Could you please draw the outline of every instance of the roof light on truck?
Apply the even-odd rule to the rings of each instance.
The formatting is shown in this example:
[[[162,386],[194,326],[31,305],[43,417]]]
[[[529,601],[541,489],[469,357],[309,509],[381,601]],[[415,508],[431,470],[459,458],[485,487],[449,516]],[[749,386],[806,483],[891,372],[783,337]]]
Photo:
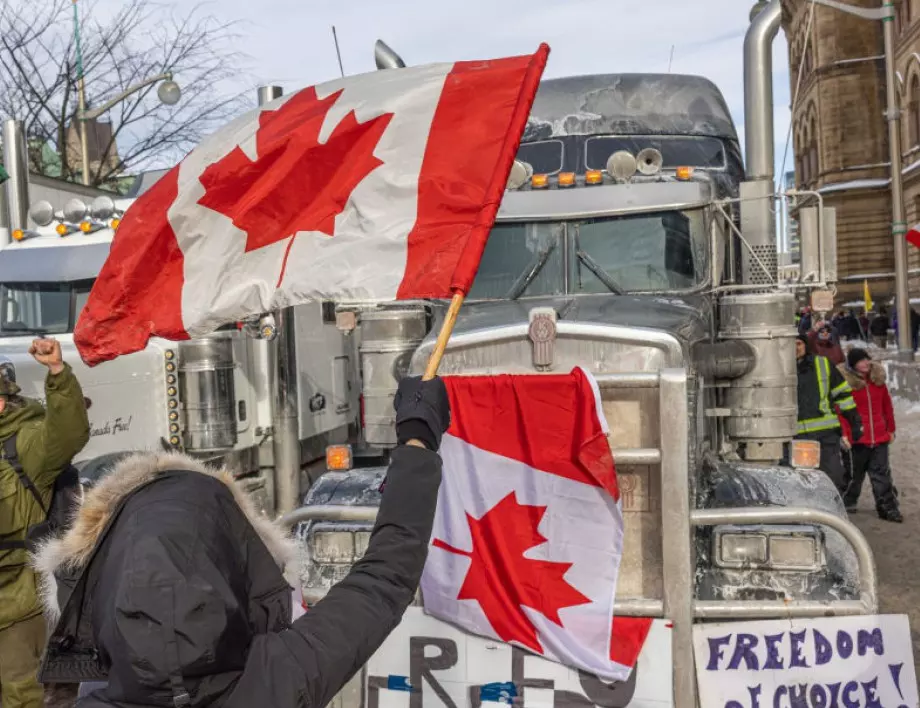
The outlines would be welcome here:
[[[531,187],[534,189],[541,189],[549,187],[549,178],[547,174],[534,174],[531,179]]]
[[[13,240],[18,241],[22,241],[25,237],[25,232],[21,229],[13,230],[12,235]]]
[[[588,170],[585,174],[585,185],[594,185],[603,184],[603,172],[600,170]]]
[[[67,236],[75,230],[74,228],[64,223],[59,223],[55,228],[56,233],[60,236],[63,237]]]
[[[694,172],[693,167],[687,166],[678,166],[675,171],[675,175],[678,180],[685,181],[690,180],[692,177]]]
[[[558,186],[562,188],[573,187],[576,183],[575,176],[575,172],[563,172],[558,175]]]
[[[100,230],[106,226],[102,224],[91,221],[85,220],[80,223],[79,228],[82,233],[86,234],[90,234]]]
[[[121,219],[117,217],[111,220],[109,224],[110,228],[114,231],[116,231],[121,223]]]

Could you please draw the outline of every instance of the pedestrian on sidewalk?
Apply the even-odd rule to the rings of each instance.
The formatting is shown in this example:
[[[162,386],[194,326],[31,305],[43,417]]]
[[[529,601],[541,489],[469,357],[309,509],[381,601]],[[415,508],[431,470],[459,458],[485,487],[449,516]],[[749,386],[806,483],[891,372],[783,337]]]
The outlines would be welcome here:
[[[878,315],[872,319],[869,325],[869,330],[872,338],[872,342],[878,347],[883,349],[887,347],[888,330],[891,328],[891,321],[885,308],[880,308]]]
[[[142,452],[122,460],[87,495],[70,531],[44,548],[35,561],[46,579],[48,611],[58,617],[40,673],[47,682],[102,682],[76,704],[80,708],[178,707],[185,708],[324,708],[369,659],[398,624],[415,596],[427,555],[441,478],[440,441],[450,422],[448,394],[442,380],[402,379],[395,398],[397,446],[391,457],[376,522],[364,557],[353,564],[347,576],[297,620],[292,619],[292,582],[300,582],[297,547],[285,531],[260,514],[230,472],[206,468],[202,462],[177,453]]]
[[[912,350],[916,351],[920,345],[920,314],[912,306],[910,309],[910,320],[911,342]]]
[[[848,482],[841,454],[842,432],[838,414],[846,418],[850,426],[861,435],[861,423],[850,387],[837,368],[833,366],[827,358],[809,353],[807,336],[799,335],[796,340],[798,417],[796,439],[817,441],[821,445],[819,468],[826,473],[842,496],[847,490]]]
[[[848,352],[846,365],[840,367],[841,373],[845,376],[853,391],[853,397],[862,422],[862,435],[854,435],[847,421],[841,417],[842,427],[847,438],[852,444],[852,477],[843,498],[848,511],[855,511],[866,474],[870,479],[878,515],[881,519],[899,523],[903,521],[889,463],[889,448],[895,437],[896,428],[891,397],[887,386],[885,368],[878,362],[873,361],[866,349],[854,348]]]
[[[0,704],[4,708],[41,708],[44,704],[44,691],[36,676],[47,634],[38,591],[38,578],[28,563],[29,533],[46,522],[57,478],[89,440],[89,424],[81,388],[69,365],[63,362],[60,343],[51,339],[35,339],[29,353],[48,370],[45,380],[46,405],[21,396],[20,389],[8,371],[0,374],[0,535],[0,685]]]

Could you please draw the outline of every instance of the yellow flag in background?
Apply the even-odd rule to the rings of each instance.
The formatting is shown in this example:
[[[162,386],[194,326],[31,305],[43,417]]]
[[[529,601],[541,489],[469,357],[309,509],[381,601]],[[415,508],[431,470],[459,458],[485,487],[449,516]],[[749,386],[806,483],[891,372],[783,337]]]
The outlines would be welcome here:
[[[871,311],[873,306],[870,289],[867,280],[864,280],[864,300],[865,310],[867,313]]]

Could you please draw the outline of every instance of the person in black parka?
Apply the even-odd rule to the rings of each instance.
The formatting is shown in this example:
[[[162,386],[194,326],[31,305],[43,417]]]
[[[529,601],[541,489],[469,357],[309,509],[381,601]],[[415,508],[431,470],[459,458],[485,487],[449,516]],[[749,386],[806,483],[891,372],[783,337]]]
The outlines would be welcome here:
[[[450,418],[447,393],[442,380],[403,379],[396,397],[398,447],[393,451],[378,515],[366,553],[322,601],[292,623],[292,588],[285,576],[297,577],[296,546],[281,529],[257,513],[246,495],[226,472],[213,471],[186,456],[174,453],[140,453],[124,460],[88,494],[70,531],[42,548],[34,562],[45,578],[43,593],[49,611],[57,618],[39,676],[43,682],[102,682],[102,686],[77,702],[78,708],[124,708],[137,706],[251,708],[322,708],[366,662],[395,627],[414,598],[427,554],[441,474],[439,444]]]

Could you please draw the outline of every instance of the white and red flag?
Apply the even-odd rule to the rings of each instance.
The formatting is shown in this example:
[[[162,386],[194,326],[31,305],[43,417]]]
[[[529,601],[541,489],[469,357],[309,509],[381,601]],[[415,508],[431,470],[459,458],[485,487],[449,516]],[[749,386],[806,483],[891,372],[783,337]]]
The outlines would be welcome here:
[[[387,300],[452,296],[471,287],[550,49],[543,44],[534,55],[387,70],[333,81],[283,97],[235,120],[206,139],[127,210],[77,326],[74,339],[84,361],[91,365],[144,348],[151,335],[180,340],[205,334],[222,325],[285,306],[321,299]]]
[[[651,627],[651,619],[614,618],[613,607],[623,540],[623,523],[616,474],[596,382],[579,368],[567,375],[549,375],[445,377],[452,409],[452,425],[442,442],[443,478],[428,561],[421,581],[425,611],[471,632],[521,646],[547,658],[613,680],[627,679]]]

